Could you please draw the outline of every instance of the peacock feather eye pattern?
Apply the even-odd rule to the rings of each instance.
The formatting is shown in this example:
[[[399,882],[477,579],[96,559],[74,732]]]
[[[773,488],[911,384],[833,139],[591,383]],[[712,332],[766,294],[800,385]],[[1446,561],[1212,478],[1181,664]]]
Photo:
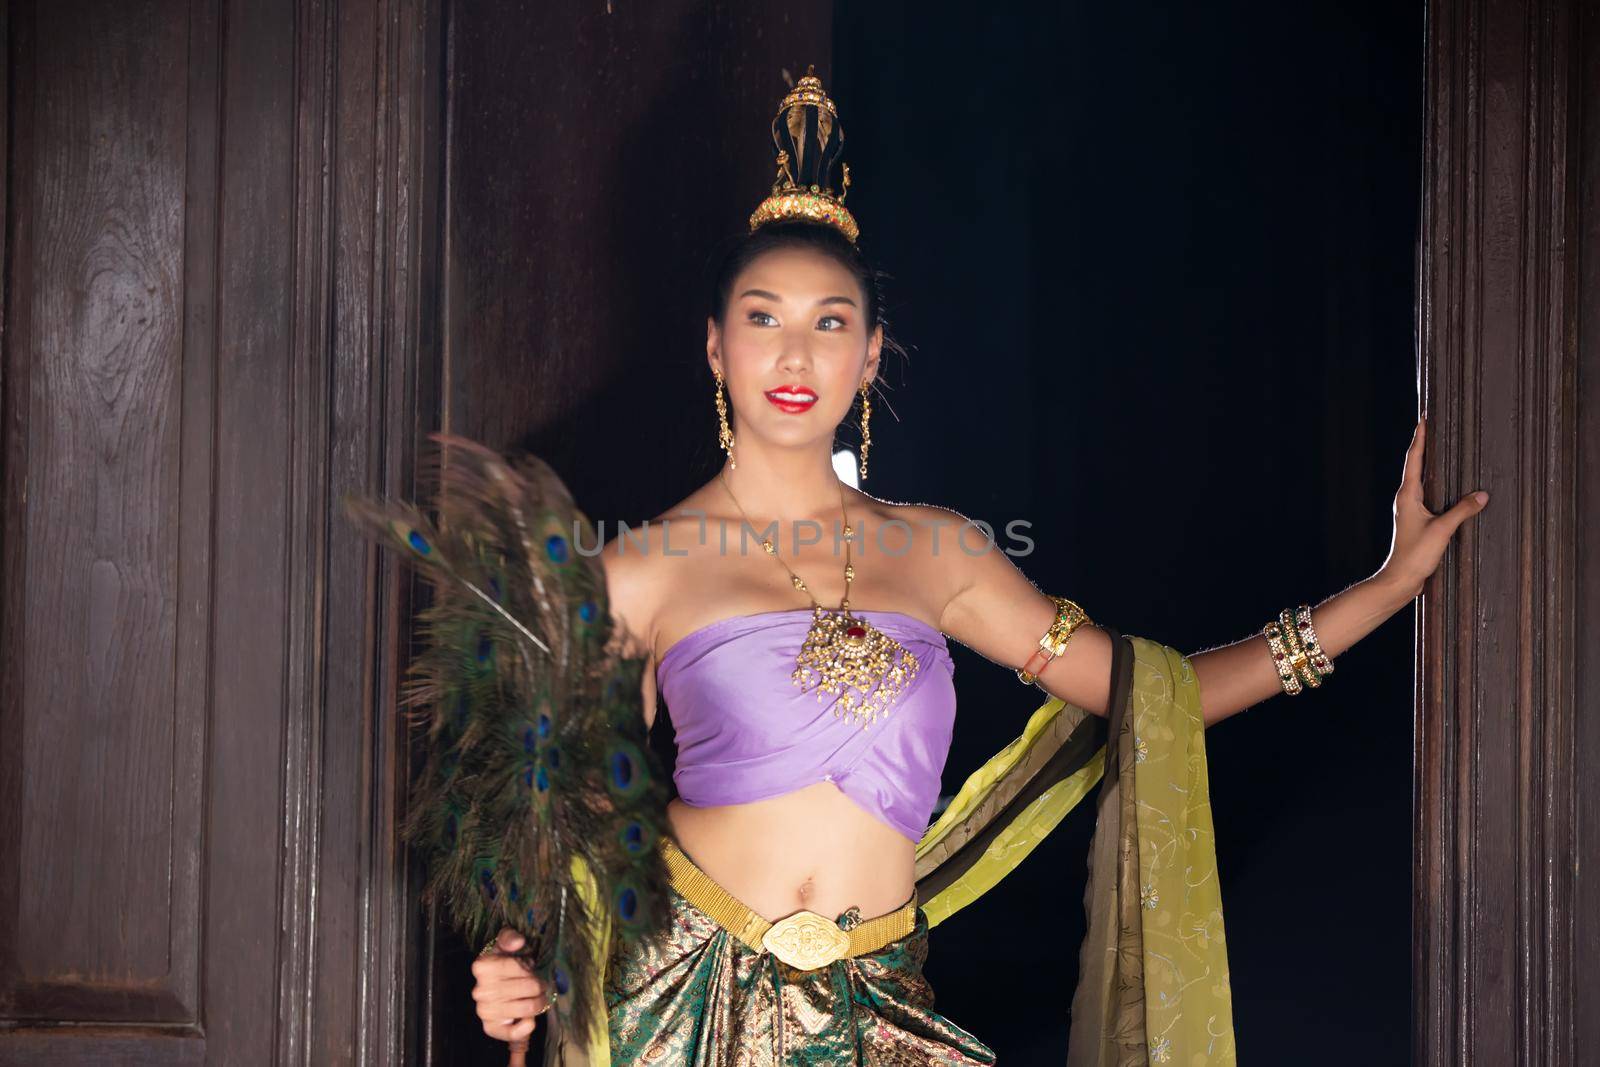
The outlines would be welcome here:
[[[568,995],[571,989],[570,969],[563,962],[557,962],[552,969],[555,989],[559,997]]]
[[[619,832],[619,844],[624,853],[635,856],[639,855],[655,843],[654,834],[639,820],[628,820]]]
[[[475,873],[478,886],[485,899],[492,904],[497,899],[499,892],[496,882],[493,862],[481,859],[475,865]]]
[[[613,795],[624,799],[636,796],[647,787],[651,778],[646,768],[643,754],[639,747],[624,739],[615,739],[608,745],[606,763],[608,772],[607,783]]]
[[[640,895],[637,889],[629,882],[625,882],[619,886],[614,899],[614,906],[617,919],[623,923],[630,925],[638,920],[640,912]]]
[[[397,520],[391,523],[390,528],[394,537],[412,551],[425,557],[431,554],[432,546],[427,537],[419,530],[408,523]]]

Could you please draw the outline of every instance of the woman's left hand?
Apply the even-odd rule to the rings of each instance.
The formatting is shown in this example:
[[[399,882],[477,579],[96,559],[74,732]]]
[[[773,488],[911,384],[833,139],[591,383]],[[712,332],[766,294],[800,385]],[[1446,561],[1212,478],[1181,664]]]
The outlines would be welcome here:
[[[1394,525],[1390,552],[1378,575],[1410,598],[1419,595],[1427,579],[1435,572],[1452,537],[1465,521],[1483,510],[1488,501],[1488,494],[1482,491],[1466,495],[1447,511],[1439,515],[1432,514],[1423,503],[1422,470],[1426,421],[1424,417],[1418,423],[1405,459],[1402,481],[1394,502]]]

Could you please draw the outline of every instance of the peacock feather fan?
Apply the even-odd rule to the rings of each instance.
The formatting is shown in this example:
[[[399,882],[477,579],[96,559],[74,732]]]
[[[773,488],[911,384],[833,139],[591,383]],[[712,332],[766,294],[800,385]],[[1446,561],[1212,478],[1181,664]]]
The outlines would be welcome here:
[[[557,1026],[591,1034],[605,1007],[595,1001],[608,944],[593,933],[604,929],[627,941],[661,930],[665,924],[669,874],[657,846],[667,800],[664,777],[646,745],[640,686],[645,658],[626,655],[610,614],[598,536],[554,471],[535,455],[508,457],[462,436],[432,434],[440,449],[423,457],[424,477],[439,486],[430,518],[411,503],[346,494],[345,512],[364,533],[401,554],[429,583],[433,601],[416,615],[423,646],[408,666],[399,702],[413,728],[425,732],[423,769],[413,785],[402,833],[428,861],[425,901],[440,903],[470,945],[484,944],[504,925],[523,933],[525,961],[558,994],[551,1010]],[[585,870],[593,878],[587,903],[578,883]]]

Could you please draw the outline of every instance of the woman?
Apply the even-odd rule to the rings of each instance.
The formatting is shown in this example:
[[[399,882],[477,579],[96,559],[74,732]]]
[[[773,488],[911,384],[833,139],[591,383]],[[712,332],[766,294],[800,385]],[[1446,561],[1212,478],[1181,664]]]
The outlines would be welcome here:
[[[992,1063],[988,1046],[932,1010],[932,994],[921,974],[929,922],[917,898],[917,847],[936,799],[954,712],[947,636],[1020,673],[1057,700],[1103,717],[1115,706],[1114,636],[1087,619],[1071,602],[1044,595],[998,550],[948,508],[886,502],[842,484],[833,468],[835,433],[861,396],[863,424],[886,341],[877,276],[855,246],[855,222],[831,192],[837,115],[810,74],[778,111],[779,182],[719,271],[708,312],[706,346],[726,460],[717,475],[649,524],[643,537],[609,544],[603,554],[613,611],[649,657],[643,694],[647,722],[667,694],[679,749],[676,797],[667,810],[675,872],[699,903],[677,896],[671,935],[635,958],[614,957],[607,980],[611,1058],[618,1063]],[[1205,726],[1326,675],[1337,657],[1417,595],[1460,524],[1487,503],[1478,493],[1436,517],[1423,504],[1420,478],[1424,425],[1420,421],[1405,460],[1389,557],[1373,576],[1347,589],[1280,628],[1189,657]],[[475,1000],[486,1034],[515,1043],[533,1033],[548,991],[514,960],[490,950],[473,964]],[[820,967],[793,967],[773,941],[741,937],[735,922],[750,912],[757,928],[801,914],[823,916],[847,932],[878,922],[879,934]],[[848,623],[874,652],[870,686],[826,686]],[[1159,1063],[1169,1039],[1153,1033],[1144,1040]],[[521,939],[508,928],[492,948],[514,951]],[[729,696],[771,693],[759,708]]]

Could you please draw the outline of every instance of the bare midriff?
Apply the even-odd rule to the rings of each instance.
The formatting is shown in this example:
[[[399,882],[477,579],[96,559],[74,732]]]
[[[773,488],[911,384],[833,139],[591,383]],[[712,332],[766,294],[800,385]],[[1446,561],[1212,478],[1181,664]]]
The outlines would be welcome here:
[[[696,864],[742,903],[772,922],[805,908],[832,919],[854,905],[864,920],[892,911],[907,902],[914,888],[914,845],[908,838],[855,804],[831,781],[822,781],[779,796],[737,805],[693,807],[674,797],[666,811],[673,838]]]

